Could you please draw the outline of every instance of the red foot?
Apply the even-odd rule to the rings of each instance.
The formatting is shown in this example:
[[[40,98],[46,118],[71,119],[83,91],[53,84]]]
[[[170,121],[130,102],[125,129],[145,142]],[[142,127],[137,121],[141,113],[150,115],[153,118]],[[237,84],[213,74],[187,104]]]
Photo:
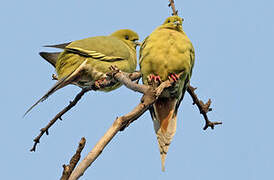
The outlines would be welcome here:
[[[179,80],[179,76],[177,74],[173,73],[171,73],[168,77],[170,81],[177,82]]]
[[[94,83],[97,88],[100,89],[105,82],[107,81],[106,78],[101,78],[103,79],[96,80]]]
[[[160,76],[157,75],[157,76],[153,74],[150,74],[148,77],[148,81],[150,82],[157,83],[161,83],[162,81],[160,77]]]

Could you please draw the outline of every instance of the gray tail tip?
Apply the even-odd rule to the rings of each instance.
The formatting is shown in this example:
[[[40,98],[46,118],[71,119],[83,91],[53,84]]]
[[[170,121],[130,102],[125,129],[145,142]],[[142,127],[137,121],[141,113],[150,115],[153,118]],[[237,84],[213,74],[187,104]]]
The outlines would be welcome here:
[[[39,54],[42,58],[43,57],[48,53],[46,52],[39,52]]]

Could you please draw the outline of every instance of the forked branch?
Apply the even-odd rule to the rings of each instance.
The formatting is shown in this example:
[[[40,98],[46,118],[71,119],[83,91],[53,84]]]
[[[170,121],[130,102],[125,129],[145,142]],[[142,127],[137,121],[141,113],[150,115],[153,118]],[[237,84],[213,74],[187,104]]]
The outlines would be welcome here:
[[[86,140],[83,136],[80,141],[76,152],[71,159],[69,163],[69,165],[65,165],[64,163],[63,167],[63,171],[62,176],[60,179],[61,180],[68,180],[69,177],[79,161],[81,157],[81,153],[84,147],[85,147]]]
[[[102,152],[107,145],[112,139],[119,131],[123,130],[136,120],[153,105],[160,95],[165,88],[172,86],[173,82],[170,80],[165,81],[157,87],[150,86],[144,85],[140,85],[132,82],[125,74],[114,67],[112,67],[112,75],[114,79],[122,83],[131,90],[143,93],[143,96],[139,104],[129,113],[123,116],[117,118],[112,125],[104,135],[97,143],[94,147],[89,153],[72,172],[68,180],[75,180],[82,176],[86,170],[97,158]],[[220,122],[212,122],[208,120],[206,113],[212,109],[209,108],[210,102],[206,104],[199,100],[194,92],[195,89],[191,86],[189,86],[188,91],[193,99],[193,100],[200,110],[200,111],[204,116],[206,123],[205,130],[209,126],[213,128],[215,124],[220,124]]]
[[[172,15],[178,15],[178,10],[176,10],[175,5],[175,4],[174,0],[169,0],[169,2],[170,2],[168,6],[171,7],[173,12]]]
[[[193,100],[193,105],[195,105],[196,104],[200,112],[200,114],[202,114],[205,120],[205,125],[203,129],[205,130],[209,127],[211,127],[211,129],[214,129],[215,125],[218,125],[223,123],[221,122],[211,122],[208,118],[207,113],[210,111],[212,111],[212,108],[210,108],[211,103],[211,99],[210,98],[206,104],[205,105],[203,101],[199,100],[197,96],[194,91],[197,89],[189,85],[187,89],[188,94],[189,93]],[[174,0],[169,0],[169,5],[167,6],[171,7],[173,12],[172,15],[178,15],[178,10],[176,10],[175,5],[175,4]]]
[[[100,84],[95,84],[97,83],[92,84],[89,88],[83,88],[80,93],[77,94],[73,101],[70,101],[69,105],[67,106],[54,117],[44,128],[40,129],[40,132],[38,136],[33,140],[34,142],[33,147],[29,150],[33,152],[35,151],[37,146],[40,141],[41,137],[46,133],[46,135],[49,135],[49,130],[52,125],[59,119],[62,120],[62,116],[78,103],[78,102],[86,92],[93,90],[95,91],[100,89],[101,88],[112,86],[116,83],[117,83],[117,80],[116,80],[110,75],[108,79],[105,81],[100,82]],[[127,74],[129,73],[124,73],[126,77],[133,81],[136,80],[140,79],[141,75],[141,73],[139,72],[134,72],[134,73]],[[53,78],[54,80],[54,76],[52,76]]]
[[[67,106],[54,117],[44,128],[40,129],[40,132],[38,136],[33,140],[34,142],[33,146],[30,150],[30,151],[35,152],[37,146],[40,141],[41,137],[46,133],[46,135],[49,135],[49,129],[58,119],[62,120],[62,115],[63,115],[73,107],[77,104],[77,103],[82,97],[85,93],[89,91],[88,89],[82,89],[80,93],[77,94],[73,101],[70,101],[69,105]]]
[[[85,145],[85,141],[84,137],[80,142],[77,150],[75,154],[71,159],[69,165],[63,165],[64,170],[61,179],[64,180],[75,180],[82,176],[86,170],[97,158],[102,152],[107,145],[118,132],[123,130],[136,120],[141,116],[153,105],[160,95],[164,89],[173,85],[172,80],[168,80],[161,83],[159,87],[155,87],[144,85],[140,85],[132,81],[140,79],[141,75],[139,71],[131,74],[128,74],[120,71],[116,68],[112,67],[112,71],[109,75],[110,78],[105,81],[100,82],[100,84],[94,84],[88,88],[84,88],[79,94],[77,94],[73,101],[70,102],[68,106],[58,113],[45,127],[40,130],[40,134],[34,139],[34,144],[31,151],[35,151],[36,147],[44,133],[48,134],[49,129],[58,119],[62,120],[61,117],[68,111],[75,106],[85,93],[91,90],[96,90],[107,87],[111,86],[118,82],[123,83],[127,87],[132,90],[138,92],[143,93],[140,103],[129,113],[123,116],[117,118],[112,125],[104,135],[97,143],[94,147],[89,153],[76,168],[75,168],[80,158],[81,152]],[[213,130],[215,125],[222,124],[222,122],[212,122],[207,118],[207,113],[213,109],[210,108],[211,102],[210,98],[206,104],[203,103],[203,101],[199,100],[195,92],[195,88],[189,85],[187,91],[191,96],[193,100],[193,104],[196,104],[204,118],[206,123],[203,129],[205,130],[210,126]],[[171,7],[173,12],[172,15],[178,15],[178,10],[176,10],[174,0],[169,0],[169,7]],[[52,79],[57,79],[54,75]]]
[[[206,104],[205,105],[203,101],[199,100],[195,92],[194,91],[198,88],[195,88],[190,85],[189,85],[187,89],[188,94],[189,93],[193,100],[193,105],[195,105],[196,104],[200,112],[200,114],[202,114],[205,120],[205,125],[203,129],[204,130],[205,130],[209,127],[211,127],[211,129],[214,129],[215,125],[218,125],[223,123],[221,122],[211,122],[208,118],[207,113],[213,110],[211,109],[213,108],[210,108],[211,103],[211,99],[210,98]]]
[[[106,146],[119,131],[124,129],[129,126],[132,122],[136,120],[145,112],[149,109],[152,104],[154,104],[157,99],[165,88],[170,87],[174,83],[169,80],[162,83],[156,88],[150,87],[152,86],[141,85],[131,82],[129,78],[127,78],[122,72],[118,71],[114,75],[115,79],[134,91],[142,92],[144,94],[142,98],[140,103],[129,113],[116,119],[112,125],[104,135],[97,143],[95,146],[89,153],[75,169],[70,176],[69,180],[75,180],[82,176],[87,168],[93,163],[102,152]]]

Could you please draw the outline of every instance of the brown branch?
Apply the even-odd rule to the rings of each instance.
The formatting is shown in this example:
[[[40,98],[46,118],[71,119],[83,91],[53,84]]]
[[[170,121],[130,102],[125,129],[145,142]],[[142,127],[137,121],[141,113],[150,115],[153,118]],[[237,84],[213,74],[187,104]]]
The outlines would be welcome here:
[[[62,120],[62,115],[63,115],[73,107],[77,104],[77,103],[87,91],[90,91],[87,89],[82,89],[82,91],[76,95],[76,96],[73,101],[70,102],[68,106],[67,106],[54,117],[44,128],[40,129],[40,134],[32,141],[34,141],[34,145],[33,146],[30,150],[30,151],[35,152],[37,144],[40,143],[40,139],[46,132],[46,135],[49,135],[49,129],[58,119]]]
[[[205,130],[209,127],[211,127],[211,129],[214,129],[215,125],[218,125],[223,123],[221,122],[211,122],[208,118],[207,113],[213,110],[211,109],[213,108],[210,108],[211,103],[211,99],[210,98],[206,104],[205,105],[203,101],[199,100],[197,96],[194,91],[198,88],[195,88],[190,85],[189,85],[187,89],[188,94],[189,93],[193,100],[193,105],[195,105],[196,104],[200,112],[200,114],[202,114],[205,120],[205,125],[203,129],[204,130]]]
[[[63,171],[62,176],[60,179],[61,180],[68,180],[69,177],[79,161],[81,157],[81,153],[84,147],[85,147],[86,140],[83,136],[80,141],[77,149],[75,154],[74,154],[69,163],[69,165],[65,165],[64,163],[63,167]]]
[[[123,74],[117,67],[113,66],[110,67],[111,71],[109,74],[110,77],[112,77],[117,81],[122,83],[128,88],[134,91],[139,92],[144,94],[148,89],[149,87],[145,85],[140,85],[137,83],[132,83],[133,80],[139,78],[139,74],[141,78],[141,73],[139,72],[135,72],[131,74]]]
[[[111,75],[114,79],[123,84],[130,89],[140,92],[144,94],[142,98],[140,103],[129,113],[123,116],[117,118],[112,125],[104,135],[97,143],[94,147],[72,172],[68,180],[75,180],[82,176],[87,169],[99,156],[107,145],[114,137],[118,132],[123,130],[136,120],[154,104],[157,99],[165,88],[170,87],[174,82],[168,80],[162,83],[158,87],[142,85],[137,84],[132,82],[127,75],[116,68],[112,66],[112,71]],[[206,113],[212,109],[209,108],[211,101],[206,104],[199,100],[194,92],[195,88],[189,86],[188,91],[197,105],[206,120],[207,125],[205,126],[205,130],[209,125],[212,129],[217,124],[221,124],[218,122],[210,122],[207,117]]]
[[[103,150],[112,139],[117,133],[117,132],[122,130],[134,121],[138,119],[142,114],[148,110],[151,105],[155,102],[164,89],[172,85],[173,82],[172,82],[168,80],[160,84],[160,86],[156,88],[154,88],[150,86],[134,84],[125,76],[121,72],[117,72],[114,76],[115,79],[122,83],[126,86],[135,91],[141,90],[140,91],[144,92],[144,94],[138,106],[137,106],[129,113],[116,119],[112,125],[104,135],[97,143],[94,147],[89,153],[76,168],[75,168],[70,177],[69,180],[75,180],[82,176],[86,170],[97,158],[102,152]]]
[[[209,127],[211,127],[211,129],[214,129],[215,125],[223,124],[221,123],[223,122],[211,122],[208,118],[207,113],[213,109],[211,107],[210,109],[211,102],[210,98],[206,104],[203,103],[203,101],[199,100],[197,96],[194,91],[197,89],[189,85],[187,90],[188,92],[191,96],[193,100],[193,105],[195,105],[196,104],[204,118],[206,123],[203,129],[205,130]],[[178,15],[178,10],[176,10],[175,5],[175,4],[174,0],[169,0],[169,2],[170,2],[168,6],[171,7],[173,12],[172,15]]]
[[[175,4],[174,0],[169,0],[169,2],[170,2],[168,6],[171,7],[173,12],[172,15],[178,15],[178,10],[176,10],[175,5]]]
[[[108,80],[100,82],[100,84],[99,85],[95,83],[93,84],[88,88],[83,88],[80,93],[77,94],[73,101],[70,101],[69,105],[67,106],[54,117],[45,127],[41,129],[39,135],[33,140],[34,142],[33,146],[30,150],[31,152],[35,152],[37,146],[40,142],[40,138],[46,133],[46,135],[49,135],[49,129],[58,119],[62,120],[62,116],[78,103],[78,102],[87,91],[93,90],[95,91],[100,89],[101,88],[112,86],[118,81],[111,77]],[[141,75],[141,73],[139,72],[135,72],[133,73],[124,73],[125,76],[130,78],[132,81],[140,79]]]

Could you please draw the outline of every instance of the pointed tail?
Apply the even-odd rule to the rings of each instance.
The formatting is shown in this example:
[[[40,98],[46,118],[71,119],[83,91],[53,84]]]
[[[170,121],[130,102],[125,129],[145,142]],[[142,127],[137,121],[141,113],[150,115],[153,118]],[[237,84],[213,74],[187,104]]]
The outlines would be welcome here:
[[[178,106],[176,105],[177,103],[177,99],[175,98],[159,98],[150,110],[151,115],[152,117],[157,138],[161,157],[162,167],[162,171],[166,170],[165,169],[165,161],[169,146],[176,131],[176,126],[177,120],[176,116],[177,114],[177,110]]]
[[[69,76],[67,76],[63,78],[56,83],[46,94],[35,103],[27,110],[23,116],[24,117],[38,104],[41,102],[43,102],[45,100],[56,91],[61,88],[67,85],[69,83],[66,83],[67,77]]]
[[[53,66],[55,67],[56,63],[58,59],[58,57],[60,54],[60,52],[52,52],[54,53],[46,52],[41,52],[38,54]]]
[[[38,104],[41,102],[43,102],[45,100],[52,94],[59,89],[71,83],[80,77],[81,74],[84,69],[85,71],[87,60],[85,60],[80,66],[69,74],[65,76],[59,80],[58,81],[48,92],[33,105],[29,108],[23,116],[24,117]]]

